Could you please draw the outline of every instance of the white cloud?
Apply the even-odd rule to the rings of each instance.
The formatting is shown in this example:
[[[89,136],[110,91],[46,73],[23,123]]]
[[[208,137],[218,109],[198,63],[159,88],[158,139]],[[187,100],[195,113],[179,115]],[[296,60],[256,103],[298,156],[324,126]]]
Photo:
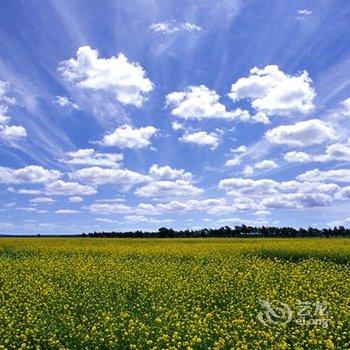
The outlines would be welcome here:
[[[327,206],[331,203],[332,199],[329,195],[322,193],[295,193],[291,194],[279,194],[275,196],[272,196],[263,200],[263,205],[269,208],[299,208],[323,206]]]
[[[9,85],[7,82],[0,80],[0,114],[5,114],[7,113],[10,106],[15,104],[16,102],[17,101],[13,98],[8,96],[8,93],[7,95]]]
[[[235,153],[235,157],[226,161],[225,166],[226,167],[232,167],[240,165],[242,162],[242,158],[246,156],[248,153],[248,148],[244,145],[242,145],[238,147],[230,150],[234,155]]]
[[[225,119],[234,119],[239,117],[244,111],[238,110],[231,112],[227,111],[225,106],[219,102],[220,96],[214,91],[203,85],[199,86],[190,86],[184,91],[170,93],[166,97],[166,106],[172,108],[171,113],[173,115],[187,120],[192,119],[220,118]]]
[[[230,159],[226,161],[225,166],[226,167],[232,167],[237,166],[241,164],[241,157],[236,157],[231,159]]]
[[[134,223],[135,222],[139,222],[151,224],[169,224],[174,222],[174,220],[170,219],[158,219],[146,217],[142,215],[129,215],[124,217],[124,220],[130,221]]]
[[[167,203],[159,203],[155,206],[153,208],[149,208],[149,212],[163,213],[164,212],[181,212],[202,211],[206,211],[209,213],[214,209],[223,206],[227,204],[225,198],[207,198],[209,199],[197,200],[196,199],[177,201],[171,201]]]
[[[328,115],[331,120],[340,121],[347,121],[349,116],[350,116],[350,97],[340,102],[338,106],[330,110],[329,115]]]
[[[336,143],[326,147],[325,155],[317,156],[315,158],[316,160],[321,161],[339,160],[340,161],[350,161],[350,146],[345,144]]]
[[[346,186],[339,190],[339,191],[336,195],[336,197],[337,199],[348,200],[350,199],[350,186]]]
[[[23,194],[32,195],[37,195],[41,194],[41,190],[33,189],[19,189],[17,190],[13,187],[11,186],[7,188],[7,191],[13,193]]]
[[[235,154],[243,154],[247,153],[248,149],[245,145],[242,145],[233,149],[231,149],[231,152]]]
[[[193,23],[188,22],[182,23],[178,23],[174,21],[169,21],[171,22],[161,22],[152,24],[149,28],[157,33],[162,34],[171,34],[182,31],[193,32],[198,32],[202,30],[203,29],[199,26]]]
[[[50,204],[55,203],[55,200],[51,198],[45,197],[37,197],[39,198],[34,198],[30,200],[31,203],[42,204]]]
[[[99,222],[108,223],[119,223],[119,221],[118,220],[114,220],[106,218],[95,218],[94,220]]]
[[[74,197],[69,197],[69,202],[74,203],[76,203],[83,202],[83,198],[79,196],[72,196]]]
[[[309,16],[313,14],[313,11],[308,9],[299,9],[297,12],[299,20],[300,19],[301,19]]]
[[[346,116],[350,116],[350,97],[346,99],[341,102],[342,112],[341,110],[342,115]]]
[[[192,174],[189,172],[187,172],[183,169],[174,169],[168,166],[160,167],[155,163],[150,169],[149,174],[153,181],[151,181],[147,184],[135,190],[135,194],[142,197],[153,197],[157,198],[162,197],[170,197],[174,196],[179,197],[194,196],[199,194],[203,192],[203,190],[196,187],[192,184]]]
[[[75,109],[79,109],[78,105],[75,103],[71,101],[71,99],[66,96],[56,96],[54,103],[55,103],[62,107],[69,107]]]
[[[90,167],[81,169],[74,172],[69,175],[73,178],[90,184],[97,185],[114,184],[118,184],[127,189],[132,185],[141,183],[149,180],[149,177],[127,169],[112,169],[97,167]]]
[[[123,126],[116,128],[113,133],[105,135],[101,143],[102,145],[107,146],[115,146],[121,148],[142,148],[147,147],[151,145],[150,139],[156,134],[157,130],[155,127],[151,126],[142,127],[138,129],[137,128],[133,128],[129,125],[123,125]]]
[[[268,179],[262,179],[258,180],[237,178],[220,180],[219,187],[227,192],[228,195],[233,197],[234,201],[232,206],[239,210],[266,210],[266,208],[304,208],[330,205],[335,195],[340,190],[338,185],[331,183],[325,184],[317,182],[303,182],[295,181],[279,182]]]
[[[271,215],[271,212],[268,210],[259,210],[253,213],[253,214],[257,216],[266,216]]]
[[[254,168],[258,170],[269,170],[277,168],[278,166],[275,161],[271,160],[264,160],[260,162],[259,162],[254,165]]]
[[[247,165],[246,165],[243,170],[242,173],[245,177],[249,177],[253,175],[254,174],[254,170],[253,166]]]
[[[219,139],[217,134],[215,133],[208,133],[204,131],[200,131],[198,132],[190,133],[186,133],[186,134],[179,138],[179,141],[186,143],[191,143],[196,144],[200,146],[208,146],[213,150],[217,148],[219,144]]]
[[[83,46],[78,49],[76,59],[72,58],[66,61],[60,63],[59,72],[69,81],[73,83],[78,87],[82,89],[99,90],[106,91],[114,94],[117,100],[123,104],[131,104],[137,107],[141,107],[146,98],[146,96],[153,88],[153,84],[146,76],[144,69],[137,63],[129,62],[126,56],[121,53],[116,57],[104,58],[99,58],[98,51],[88,46]]]
[[[175,121],[176,122],[172,122],[172,129],[176,131],[180,130],[185,129],[184,125],[180,123]]]
[[[255,170],[264,171],[271,170],[277,168],[278,168],[278,166],[276,162],[272,160],[263,160],[261,161],[256,163],[252,165],[246,165],[241,173],[246,177],[252,176],[254,174]],[[232,165],[235,159],[239,159],[240,158],[236,158],[226,162],[226,166]]]
[[[315,169],[307,171],[306,172],[297,176],[297,180],[301,181],[320,182],[328,182],[345,183],[349,183],[350,181],[350,169],[336,169],[324,171],[322,171],[318,169]]]
[[[285,154],[284,158],[289,162],[298,162],[302,163],[313,162],[324,162],[337,161],[341,161],[350,162],[350,148],[349,144],[335,143],[327,146],[324,154],[316,154],[314,155],[303,152],[289,152]]]
[[[308,153],[303,152],[291,151],[292,152],[288,152],[284,155],[284,159],[288,162],[294,163],[305,163],[310,162],[312,158],[311,157]]]
[[[269,65],[262,69],[255,67],[251,69],[248,77],[241,78],[232,85],[231,92],[227,95],[235,102],[244,99],[250,99],[252,108],[258,113],[265,113],[267,116],[280,115],[288,116],[292,114],[299,113],[305,114],[311,112],[314,108],[313,100],[315,96],[314,90],[311,86],[312,82],[306,71],[294,76],[289,75],[280,70],[277,65]]]
[[[24,127],[19,125],[8,125],[12,118],[8,114],[10,107],[16,104],[16,100],[8,96],[7,93],[9,84],[1,80],[0,81],[0,140],[1,140],[11,145],[12,144],[27,136],[27,133]]]
[[[326,141],[335,139],[336,135],[335,131],[331,125],[317,119],[310,119],[312,120],[303,121],[290,125],[285,125],[279,126],[266,132],[265,136],[271,143],[278,144],[282,144],[295,147],[303,147],[312,145],[316,144],[320,144]]]
[[[135,193],[137,196],[146,197],[156,198],[163,197],[171,197],[175,196],[178,197],[182,197],[195,196],[203,192],[203,190],[194,186],[190,182],[178,179],[174,181],[157,181],[151,182],[144,186],[136,189]]]
[[[55,211],[56,214],[65,215],[71,215],[80,213],[81,212],[77,210],[67,209],[62,209]]]
[[[120,163],[123,159],[123,155],[121,154],[100,153],[95,151],[94,149],[79,149],[79,150],[72,152],[65,153],[69,159],[60,160],[66,164],[79,165],[88,165],[105,167],[118,168],[120,167]]]
[[[57,180],[61,175],[59,171],[55,170],[49,170],[39,166],[30,165],[32,166],[27,166],[23,168],[17,169],[13,169],[6,167],[0,167],[0,183],[18,184],[25,183],[45,183]]]
[[[157,165],[159,164],[156,164],[152,165],[149,171],[149,175],[153,178],[157,180],[170,180],[181,179],[187,181],[191,181],[193,175],[189,172],[187,172],[183,169],[176,169],[172,168],[169,166],[165,166],[161,167]]]
[[[76,196],[80,196],[96,194],[97,193],[96,189],[90,186],[83,185],[75,182],[66,182],[61,180],[57,180],[57,181],[50,183],[46,184],[45,187],[45,193],[51,195],[55,195]]]
[[[324,194],[332,195],[339,190],[339,186],[333,183],[327,183],[327,184],[316,182],[302,182],[296,181],[292,180],[294,181],[289,181],[281,182],[279,185],[279,190],[281,191],[288,192],[311,193],[326,193]]]
[[[278,182],[268,179],[262,179],[258,180],[237,178],[231,178],[229,179],[224,179],[219,182],[219,188],[229,192],[229,194],[237,193],[237,195],[244,194],[255,194],[255,195],[268,193],[269,194],[277,192],[276,188],[278,187]]]
[[[133,211],[130,207],[125,205],[126,204],[114,203],[113,204],[107,203],[95,203],[90,205],[86,208],[92,213],[99,214],[110,214],[114,213],[119,214],[123,214],[133,212]]]
[[[27,134],[25,128],[21,126],[11,125],[13,126],[1,125],[0,123],[0,139],[7,142],[12,143],[10,142],[15,142],[27,136]]]
[[[235,116],[239,121],[244,122],[255,123],[259,123],[266,124],[266,125],[270,123],[270,121],[266,113],[264,112],[258,112],[254,114],[250,114],[249,111],[246,110],[236,109],[235,114]]]

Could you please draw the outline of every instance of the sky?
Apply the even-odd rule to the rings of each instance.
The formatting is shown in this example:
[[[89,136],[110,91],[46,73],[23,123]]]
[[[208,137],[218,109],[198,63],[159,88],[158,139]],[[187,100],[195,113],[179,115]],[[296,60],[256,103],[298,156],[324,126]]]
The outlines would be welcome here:
[[[155,230],[162,226],[178,229],[242,225],[263,225],[305,227],[350,226],[350,25],[350,3],[344,0],[291,1],[275,0],[162,1],[158,0],[101,1],[83,0],[0,0],[0,234],[68,234],[98,231]]]

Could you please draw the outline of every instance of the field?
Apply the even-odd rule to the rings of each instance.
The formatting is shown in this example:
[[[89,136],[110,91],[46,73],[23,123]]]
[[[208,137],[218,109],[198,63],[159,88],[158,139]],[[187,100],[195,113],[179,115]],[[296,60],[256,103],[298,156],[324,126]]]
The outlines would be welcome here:
[[[148,239],[32,238],[1,238],[0,243],[0,349],[335,349],[344,350],[350,348],[350,239]],[[261,301],[270,302],[276,314],[266,312]]]

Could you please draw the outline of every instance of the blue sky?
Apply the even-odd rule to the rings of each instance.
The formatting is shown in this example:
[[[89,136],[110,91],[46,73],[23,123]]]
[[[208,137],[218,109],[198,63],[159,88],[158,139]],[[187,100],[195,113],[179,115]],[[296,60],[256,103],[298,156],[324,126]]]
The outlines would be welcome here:
[[[140,1],[8,1],[0,0],[0,233],[75,233],[98,230],[156,229],[161,226],[180,228],[213,227],[241,224],[263,225],[318,226],[349,225],[350,175],[350,59],[349,28],[350,6],[347,1]]]

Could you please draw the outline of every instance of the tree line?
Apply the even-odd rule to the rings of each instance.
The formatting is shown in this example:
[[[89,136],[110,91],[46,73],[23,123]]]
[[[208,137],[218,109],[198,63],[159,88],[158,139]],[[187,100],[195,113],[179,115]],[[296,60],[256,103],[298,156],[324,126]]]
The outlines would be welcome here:
[[[191,230],[175,230],[170,228],[162,227],[157,231],[132,231],[120,232],[116,231],[106,232],[99,232],[83,233],[82,236],[87,237],[102,237],[125,238],[184,238],[207,237],[233,237],[237,238],[242,237],[278,237],[282,238],[305,237],[350,237],[350,229],[341,226],[330,228],[325,228],[321,229],[310,227],[307,229],[302,228],[296,229],[292,227],[258,227],[242,225],[233,227],[225,226],[218,228],[207,228]]]

